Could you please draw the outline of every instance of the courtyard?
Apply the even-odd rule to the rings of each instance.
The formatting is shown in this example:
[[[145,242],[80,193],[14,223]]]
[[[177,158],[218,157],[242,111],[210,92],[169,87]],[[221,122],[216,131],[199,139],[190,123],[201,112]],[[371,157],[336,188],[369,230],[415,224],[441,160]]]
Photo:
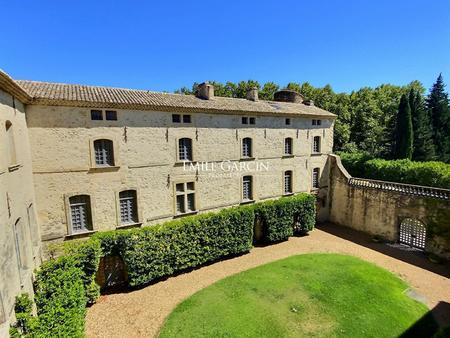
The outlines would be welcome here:
[[[275,261],[292,256],[310,253],[336,253],[354,256],[388,270],[399,277],[411,287],[405,294],[425,304],[429,308],[440,325],[450,325],[450,291],[449,282],[450,270],[448,265],[437,265],[430,262],[421,253],[402,250],[385,244],[372,242],[369,236],[347,229],[329,224],[320,226],[305,237],[292,237],[287,241],[272,245],[253,248],[250,253],[204,266],[186,273],[182,273],[136,290],[128,291],[120,290],[101,296],[97,303],[88,309],[86,328],[88,337],[121,337],[125,335],[129,337],[150,337],[157,336],[172,311],[183,301],[197,292],[229,276]]]

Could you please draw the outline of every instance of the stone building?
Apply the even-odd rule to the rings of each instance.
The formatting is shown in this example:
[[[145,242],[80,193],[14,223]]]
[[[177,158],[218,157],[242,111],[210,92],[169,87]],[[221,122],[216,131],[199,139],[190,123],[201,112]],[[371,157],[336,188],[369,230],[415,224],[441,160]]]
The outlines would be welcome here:
[[[284,90],[276,93],[274,102],[259,100],[257,90],[249,90],[247,99],[214,97],[214,87],[207,83],[200,84],[196,95],[180,95],[137,90],[15,80],[0,71],[1,169],[0,213],[2,232],[0,247],[2,263],[0,267],[0,323],[7,323],[12,311],[14,296],[22,289],[31,290],[31,269],[38,264],[41,255],[40,244],[88,236],[97,231],[148,225],[183,216],[282,196],[298,192],[313,191],[321,196],[326,196],[328,155],[332,152],[334,115],[315,106],[295,92]],[[321,214],[326,215],[326,203],[322,204]]]

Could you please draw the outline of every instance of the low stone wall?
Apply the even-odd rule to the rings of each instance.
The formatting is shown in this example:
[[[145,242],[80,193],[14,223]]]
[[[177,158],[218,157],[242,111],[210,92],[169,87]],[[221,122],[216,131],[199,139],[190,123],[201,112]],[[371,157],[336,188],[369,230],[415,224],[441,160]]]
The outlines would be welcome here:
[[[425,250],[450,260],[450,202],[447,198],[449,191],[416,186],[400,185],[394,183],[365,180],[355,182],[343,166],[338,156],[330,155],[329,160],[330,171],[329,184],[329,221],[340,225],[345,226],[374,235],[380,236],[392,242],[397,242],[399,238],[399,232],[401,221],[407,218],[417,219],[425,225],[427,232]]]

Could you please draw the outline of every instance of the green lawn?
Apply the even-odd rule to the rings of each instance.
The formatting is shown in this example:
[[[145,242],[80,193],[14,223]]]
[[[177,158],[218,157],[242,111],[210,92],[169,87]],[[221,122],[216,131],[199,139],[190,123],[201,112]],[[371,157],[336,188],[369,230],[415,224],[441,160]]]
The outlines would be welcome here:
[[[252,269],[224,279],[200,291],[184,301],[171,313],[160,333],[160,337],[335,337],[397,337],[403,333],[424,315],[428,310],[426,306],[410,298],[404,294],[407,284],[389,272],[372,264],[350,256],[330,254],[306,254],[292,257]],[[433,321],[427,320],[422,330],[430,330],[435,325]]]

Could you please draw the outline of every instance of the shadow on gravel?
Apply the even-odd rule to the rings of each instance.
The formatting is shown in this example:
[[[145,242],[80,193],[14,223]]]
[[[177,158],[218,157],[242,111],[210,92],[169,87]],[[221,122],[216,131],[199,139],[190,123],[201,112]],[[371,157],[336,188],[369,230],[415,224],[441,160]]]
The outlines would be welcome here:
[[[437,337],[441,338],[448,337],[449,332],[447,328],[446,334],[443,330],[439,333],[442,335],[435,335],[439,331],[439,327],[435,321],[443,318],[440,317],[450,314],[450,304],[446,302],[439,302],[437,306],[432,309],[428,312],[400,336],[400,338],[420,338]]]

